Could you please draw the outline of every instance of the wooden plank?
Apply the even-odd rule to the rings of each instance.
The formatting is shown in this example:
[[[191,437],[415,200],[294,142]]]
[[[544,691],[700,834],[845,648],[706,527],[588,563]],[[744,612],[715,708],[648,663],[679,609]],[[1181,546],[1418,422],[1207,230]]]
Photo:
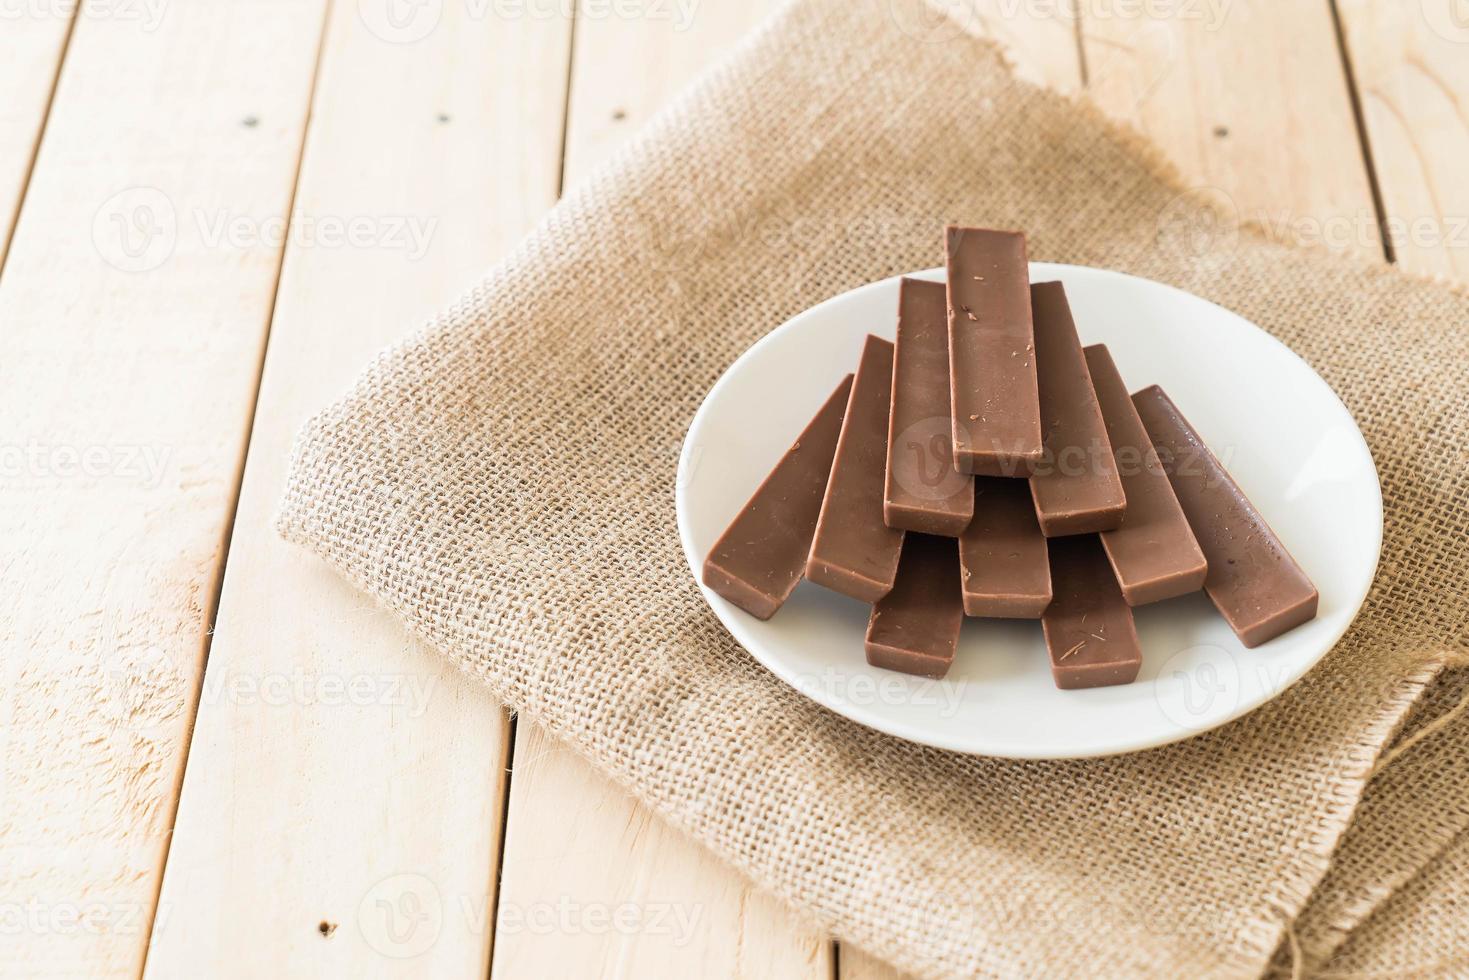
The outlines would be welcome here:
[[[696,5],[668,4],[665,16],[645,19],[615,17],[606,4],[589,4],[579,23],[578,53],[573,72],[573,97],[569,107],[566,172],[569,179],[582,175],[608,158],[681,88],[781,4],[776,1],[703,0]],[[1082,80],[1071,3],[1016,4],[1014,0],[967,0],[956,23],[959,28],[994,38],[1005,47],[1022,77],[1066,91],[1079,90]],[[922,20],[910,24],[898,19],[896,26],[923,38],[928,31],[942,41],[951,31]],[[591,9],[608,11],[596,17],[590,16]],[[894,4],[893,17],[902,8]]]
[[[169,914],[155,932],[147,973],[152,976],[268,976],[483,977],[493,936],[494,885],[508,744],[508,719],[478,685],[411,640],[367,599],[312,556],[278,539],[270,526],[293,436],[303,421],[346,387],[379,349],[452,301],[521,236],[556,198],[571,19],[475,15],[472,4],[416,8],[438,17],[421,32],[363,16],[357,3],[336,3],[333,10],[224,587],[161,905]],[[357,227],[355,245],[328,233]]]
[[[491,975],[499,979],[556,976],[722,976],[826,978],[830,973],[830,943],[709,853],[671,828],[579,757],[524,720],[517,730],[499,905],[500,928]],[[592,16],[593,5],[578,12],[565,163],[568,186],[609,156],[667,100],[777,5],[777,1],[708,0],[694,8],[693,20]]]
[[[696,4],[630,4],[632,12],[646,8],[648,16],[617,16],[614,4],[583,0],[578,13],[576,48],[572,70],[572,91],[568,111],[564,172],[567,186],[607,160],[661,108],[702,71],[735,46],[743,36],[782,4],[777,0],[701,0]]]
[[[518,729],[498,915],[499,925],[492,974],[495,978],[566,976],[820,978],[831,976],[830,945],[818,931],[802,927],[793,914],[652,813],[539,728],[522,722]]]
[[[843,945],[840,950],[840,980],[915,980],[911,975],[903,973],[875,958],[854,948]]]
[[[4,261],[42,131],[76,8],[46,5],[23,7],[7,15],[0,10],[0,91],[6,94],[0,102],[0,270]]]
[[[966,0],[961,4],[940,5],[951,11],[963,11],[966,29],[998,42],[1007,53],[1014,71],[1021,78],[1067,93],[1077,92],[1083,87],[1083,68],[1080,55],[1075,2],[1022,2],[1018,0]]]
[[[0,975],[136,976],[142,962],[191,722],[225,529],[230,519],[281,250],[267,242],[212,239],[207,225],[223,215],[259,220],[287,212],[296,174],[322,20],[321,2],[243,5],[213,1],[174,5],[154,24],[87,13],[77,22],[0,287],[0,542],[0,880],[7,911],[23,915],[23,927],[6,929]]]
[[[1469,159],[1469,6],[1460,0],[1339,0],[1338,7],[1346,49],[1351,62],[1394,257],[1403,267],[1426,274],[1469,280],[1469,181],[1464,180],[1465,161]]]
[[[1109,113],[1149,135],[1190,179],[1245,221],[1259,221],[1277,238],[1371,256],[1380,254],[1381,238],[1328,3],[1283,3],[1278,0],[1222,0],[1136,4],[1104,0],[1083,0],[1080,10],[1089,95]]]

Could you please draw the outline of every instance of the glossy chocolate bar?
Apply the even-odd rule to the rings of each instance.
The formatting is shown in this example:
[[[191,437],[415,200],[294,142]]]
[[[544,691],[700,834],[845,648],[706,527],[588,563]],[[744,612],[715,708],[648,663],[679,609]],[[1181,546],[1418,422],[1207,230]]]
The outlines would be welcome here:
[[[1103,344],[1085,348],[1088,365],[1128,501],[1122,526],[1099,535],[1125,599],[1133,607],[1200,590],[1204,585],[1207,563],[1111,355]]]
[[[805,572],[811,581],[861,600],[874,603],[893,587],[904,532],[884,524],[883,506],[894,346],[888,341],[868,335],[852,387]]]
[[[1031,286],[1041,416],[1045,447],[1043,460],[1030,481],[1041,528],[1048,537],[1102,531],[1120,526],[1127,503],[1111,445],[1062,283],[1046,282]]]
[[[1054,600],[1041,619],[1055,686],[1066,690],[1126,684],[1135,680],[1141,666],[1141,652],[1132,612],[1123,597],[1097,535],[1082,535],[1053,539],[1049,542]]]
[[[884,521],[893,528],[956,537],[969,525],[974,506],[973,477],[955,471],[949,393],[948,332],[945,285],[941,283],[904,278],[900,284],[887,455]]]
[[[1319,599],[1318,591],[1270,527],[1163,390],[1155,385],[1134,394],[1132,399],[1156,449],[1209,567],[1203,588],[1245,647],[1255,647],[1316,617]]]
[[[873,606],[864,643],[868,662],[876,667],[929,677],[943,677],[953,662],[963,617],[959,585],[957,544],[953,538],[911,533],[906,536],[895,585],[891,591]]]
[[[946,231],[951,406],[955,460],[959,471],[992,476],[1027,477],[1041,460],[1043,450],[1025,238],[1021,233],[949,226]]]
[[[975,479],[975,515],[960,540],[961,584],[965,612],[972,617],[1039,618],[1053,599],[1047,542],[1039,526],[1029,488],[1024,480],[982,477]]]
[[[702,568],[704,585],[759,619],[769,619],[787,600],[804,573],[854,376],[847,375],[711,548]]]

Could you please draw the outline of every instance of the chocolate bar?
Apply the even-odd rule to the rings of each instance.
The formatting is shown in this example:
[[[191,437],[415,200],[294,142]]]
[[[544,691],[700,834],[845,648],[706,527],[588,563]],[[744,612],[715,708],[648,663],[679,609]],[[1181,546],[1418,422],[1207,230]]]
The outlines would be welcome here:
[[[883,507],[888,425],[892,388],[893,346],[889,341],[868,335],[856,372],[807,564],[806,576],[812,581],[865,602],[875,602],[893,588],[904,532],[884,524]]]
[[[1255,647],[1315,617],[1319,603],[1318,591],[1250,501],[1161,388],[1155,385],[1133,394],[1133,402],[1160,458],[1178,500],[1209,565],[1203,588],[1245,647]]]
[[[950,226],[946,230],[951,405],[955,462],[960,472],[1009,477],[1027,477],[1041,460],[1043,451],[1025,239],[1022,233]]]
[[[944,676],[953,662],[963,617],[959,586],[957,545],[954,539],[910,532],[904,544],[894,588],[872,607],[864,645],[870,665],[900,672],[938,678]]]
[[[769,619],[787,600],[804,573],[854,376],[847,375],[711,548],[702,568],[704,585],[759,619]]]
[[[1094,534],[1053,539],[1049,542],[1052,582],[1056,597],[1041,619],[1055,684],[1060,689],[1077,689],[1126,684],[1135,680],[1141,666],[1141,652],[1131,608],[1125,601],[1098,538]]]
[[[1053,599],[1047,542],[1040,529],[1028,485],[1022,480],[982,477],[975,479],[975,515],[959,541],[963,603],[966,614],[977,617],[1039,618]]]
[[[1099,404],[1117,462],[1127,503],[1122,526],[1099,535],[1128,605],[1137,606],[1197,591],[1203,587],[1208,566],[1121,376],[1105,345],[1092,345],[1084,351]]]
[[[1044,459],[1030,483],[1042,531],[1049,537],[1101,531],[1117,527],[1122,523],[1126,502],[1116,462],[1062,283],[1048,282],[1031,286],[1041,417],[1044,434]]]
[[[904,278],[900,284],[887,455],[884,518],[889,527],[952,537],[960,535],[970,522],[974,508],[973,478],[955,471],[949,393],[948,332],[945,285],[941,283]]]

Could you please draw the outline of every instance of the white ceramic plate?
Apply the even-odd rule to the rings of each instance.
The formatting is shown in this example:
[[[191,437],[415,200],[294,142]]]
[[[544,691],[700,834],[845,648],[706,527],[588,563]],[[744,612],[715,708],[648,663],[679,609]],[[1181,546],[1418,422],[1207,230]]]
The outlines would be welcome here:
[[[1068,692],[1054,687],[1038,621],[966,620],[954,664],[944,681],[929,681],[868,666],[862,649],[869,606],[804,581],[772,620],[761,622],[704,588],[710,606],[739,642],[777,676],[828,708],[865,725],[909,740],[956,751],[1017,758],[1074,758],[1130,752],[1179,740],[1233,720],[1282,692],[1322,658],[1345,631],[1365,598],[1375,572],[1382,533],[1381,492],[1372,459],[1353,418],[1325,382],[1290,349],[1238,315],[1176,288],[1115,272],[1033,262],[1031,281],[1063,280],[1084,343],[1106,342],[1131,390],[1161,383],[1216,453],[1320,589],[1318,618],[1254,650],[1245,650],[1202,593],[1139,608],[1134,612],[1145,661],[1134,685]],[[844,374],[855,369],[864,335],[894,336],[899,279],[893,278],[835,297],[782,324],[739,358],[712,389],[691,424],[682,452],[676,494],[681,540],[696,579],[714,541]],[[914,275],[942,281],[940,269]]]

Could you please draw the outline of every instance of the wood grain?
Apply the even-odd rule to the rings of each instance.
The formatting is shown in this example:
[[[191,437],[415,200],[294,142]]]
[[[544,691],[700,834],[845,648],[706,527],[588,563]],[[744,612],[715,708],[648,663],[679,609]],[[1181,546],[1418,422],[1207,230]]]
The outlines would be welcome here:
[[[1469,182],[1466,178],[1466,163],[1469,159],[1469,6],[1461,0],[1338,0],[1346,50],[1351,60],[1394,257],[1401,266],[1420,273],[1469,280]]]
[[[244,6],[212,0],[171,6],[150,31],[131,18],[84,15],[76,26],[0,287],[4,374],[0,384],[0,541],[0,876],[6,899],[24,907],[26,926],[5,936],[0,975],[136,976],[144,954],[192,717],[224,537],[232,513],[262,345],[278,274],[280,247],[256,238],[215,238],[211,230],[221,218],[241,217],[254,224],[287,211],[296,174],[322,17],[320,2]]]
[[[170,915],[155,932],[149,976],[188,976],[204,963],[212,976],[483,977],[494,933],[495,874],[508,747],[508,719],[478,685],[405,635],[392,618],[313,556],[278,539],[270,526],[294,435],[305,418],[347,387],[376,352],[449,303],[518,239],[555,199],[570,18],[472,16],[468,6],[446,4],[431,29],[409,41],[364,18],[352,2],[334,6],[273,326],[218,620],[161,903]],[[327,237],[332,224],[361,229],[355,245]]]
[[[0,93],[5,93],[0,100],[0,269],[3,269],[6,253],[39,141],[75,11],[62,7],[31,7],[21,6],[0,22]]]
[[[701,847],[668,826],[584,760],[524,720],[517,731],[499,906],[502,929],[496,944],[492,975],[498,980],[558,976],[825,978],[830,975],[830,943]],[[604,160],[693,76],[731,47],[776,4],[711,0],[697,5],[692,22],[588,16],[584,7],[577,25],[565,163],[568,187]]]
[[[583,1],[578,14],[576,49],[571,73],[572,87],[568,111],[564,174],[567,187],[613,156],[651,117],[703,71],[734,48],[745,35],[782,4],[777,0],[704,0],[694,5],[667,5],[666,16],[620,17],[610,13],[607,4]]]
[[[967,9],[966,27],[973,32],[996,41],[1003,46],[1017,75],[1031,82],[1068,93],[1078,92],[1084,83],[1076,14],[1078,8],[1075,2],[1050,3],[1046,2],[1028,3],[1011,0],[966,0],[962,9]]]
[[[522,723],[518,732],[499,908],[501,931],[496,944],[492,976],[503,979],[560,976],[823,978],[831,976],[830,943],[796,916],[662,820],[538,728]]]
[[[1245,221],[1259,222],[1277,239],[1371,256],[1380,255],[1381,244],[1372,197],[1328,3],[1245,0],[1166,4],[1130,4],[1107,0],[1081,0],[1081,21],[1089,94],[1108,113],[1149,135],[1192,183]]]

